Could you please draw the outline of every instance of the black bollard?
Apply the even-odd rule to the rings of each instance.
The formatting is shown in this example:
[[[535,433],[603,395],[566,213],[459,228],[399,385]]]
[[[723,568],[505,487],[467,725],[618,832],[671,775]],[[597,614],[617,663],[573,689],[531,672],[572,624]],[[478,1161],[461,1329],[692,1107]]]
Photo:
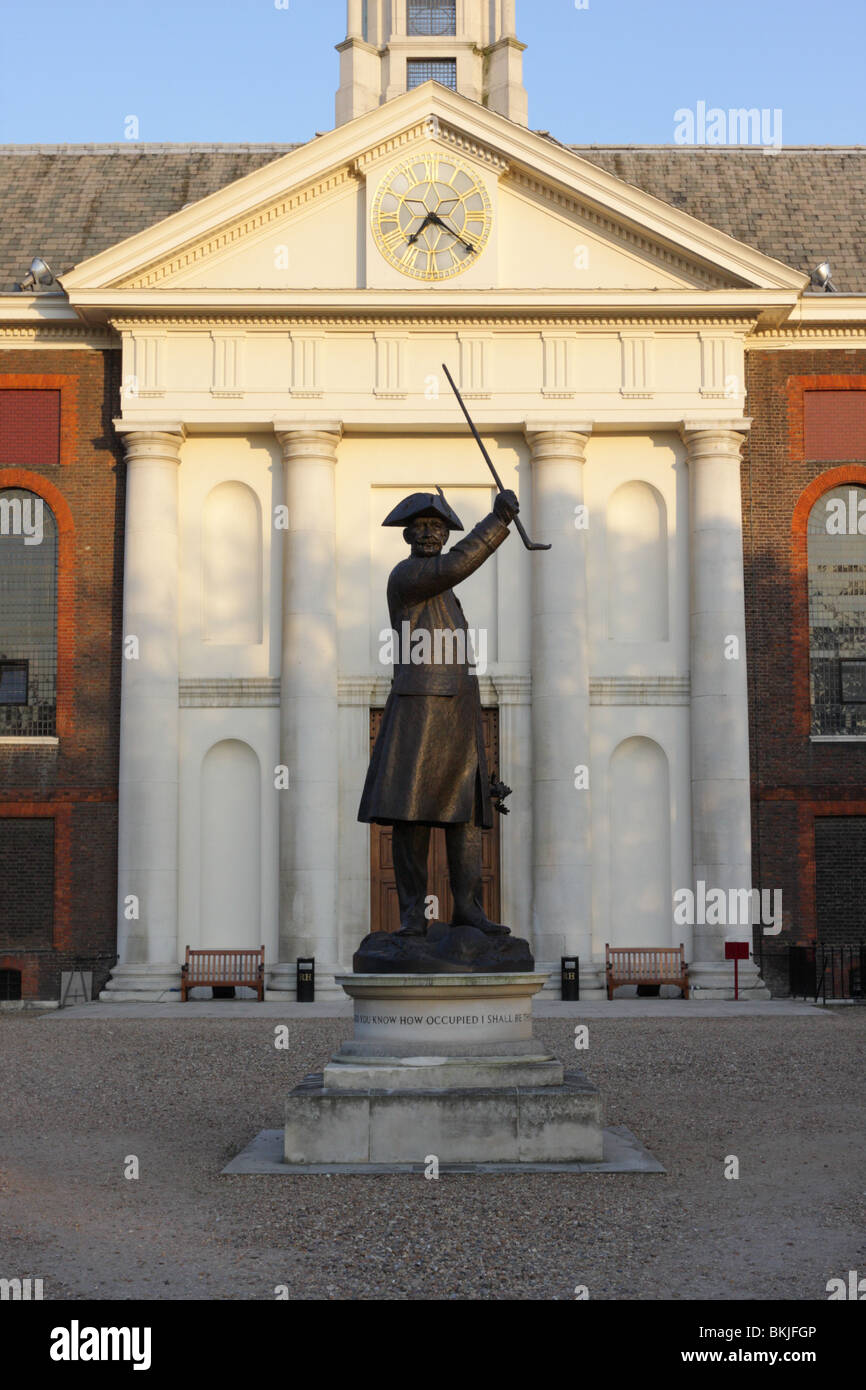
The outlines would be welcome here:
[[[315,999],[315,958],[298,958],[296,964],[297,981],[296,990],[296,1001],[304,1003],[312,1003]]]
[[[579,1001],[579,960],[575,957],[561,957],[561,998],[565,1001]]]

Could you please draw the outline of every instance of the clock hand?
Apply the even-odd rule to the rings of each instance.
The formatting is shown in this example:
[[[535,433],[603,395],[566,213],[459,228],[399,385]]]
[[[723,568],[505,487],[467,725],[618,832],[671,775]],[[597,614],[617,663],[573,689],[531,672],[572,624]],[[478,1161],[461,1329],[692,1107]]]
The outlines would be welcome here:
[[[407,240],[407,244],[410,245],[415,244],[428,225],[435,220],[435,214],[428,213],[421,226],[416,233]]]
[[[460,234],[457,229],[449,225],[436,213],[429,214],[429,221],[445,230],[456,237],[457,241],[461,244],[472,254],[478,249],[465,240]]]

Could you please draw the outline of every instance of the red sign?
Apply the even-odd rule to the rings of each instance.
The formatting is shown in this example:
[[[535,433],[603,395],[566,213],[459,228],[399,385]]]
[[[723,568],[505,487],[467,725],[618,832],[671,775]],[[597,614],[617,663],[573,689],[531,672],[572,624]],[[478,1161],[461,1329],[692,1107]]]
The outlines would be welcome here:
[[[749,942],[740,941],[725,941],[725,958],[728,960],[748,959],[750,950]]]

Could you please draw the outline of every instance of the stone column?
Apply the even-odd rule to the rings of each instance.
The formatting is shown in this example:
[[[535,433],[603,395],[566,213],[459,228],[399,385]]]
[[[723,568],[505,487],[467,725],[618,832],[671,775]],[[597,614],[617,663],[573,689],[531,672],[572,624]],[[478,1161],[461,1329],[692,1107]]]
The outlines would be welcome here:
[[[750,773],[740,466],[740,455],[749,421],[684,425],[683,437],[688,453],[690,512],[690,621],[693,886],[697,901],[699,883],[725,891],[751,889]],[[725,936],[751,940],[751,928],[695,923],[690,979],[697,997],[728,997],[732,989],[732,965],[724,961]],[[750,963],[740,971],[741,989],[763,991],[755,966]]]
[[[347,38],[364,38],[363,27],[363,0],[348,0],[348,15]]]
[[[500,778],[517,789],[517,795],[509,801],[510,815],[499,818],[501,851],[502,921],[510,927],[514,935],[532,939],[532,805],[528,791],[532,782],[531,738],[531,682],[529,677],[497,675],[493,677],[498,699],[499,720]]]
[[[179,750],[178,469],[184,432],[181,427],[126,432],[126,511],[122,641],[124,645],[121,696],[118,827],[118,963],[101,998],[112,1003],[125,999],[160,1000],[180,982],[178,927],[178,762]],[[169,997],[179,1003],[179,992]]]
[[[335,472],[341,426],[277,428],[284,461],[289,530],[283,533],[284,557],[281,687],[281,763],[288,767],[289,788],[278,793],[280,809],[280,964],[270,973],[271,997],[294,997],[297,956],[315,955],[318,997],[343,997],[332,978],[339,965],[337,931],[338,865],[338,729]]]
[[[533,942],[538,963],[556,972],[551,983],[559,988],[560,957],[567,952],[579,955],[582,998],[600,994],[599,969],[592,964],[591,792],[575,788],[575,768],[590,765],[589,718],[590,708],[586,562],[587,530],[575,527],[576,509],[583,504],[583,466],[591,425],[574,428],[527,429],[532,469],[532,530],[536,539],[552,543],[551,551],[532,554]]]

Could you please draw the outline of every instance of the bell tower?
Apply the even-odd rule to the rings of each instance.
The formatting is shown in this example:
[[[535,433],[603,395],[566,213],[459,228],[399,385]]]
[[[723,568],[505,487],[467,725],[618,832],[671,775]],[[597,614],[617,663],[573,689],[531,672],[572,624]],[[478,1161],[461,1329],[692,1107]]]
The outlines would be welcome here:
[[[516,0],[348,0],[347,37],[337,48],[341,63],[341,81],[336,100],[336,122],[338,126],[429,80],[435,80],[521,124],[528,125],[528,99],[523,83],[523,46],[516,37]]]

